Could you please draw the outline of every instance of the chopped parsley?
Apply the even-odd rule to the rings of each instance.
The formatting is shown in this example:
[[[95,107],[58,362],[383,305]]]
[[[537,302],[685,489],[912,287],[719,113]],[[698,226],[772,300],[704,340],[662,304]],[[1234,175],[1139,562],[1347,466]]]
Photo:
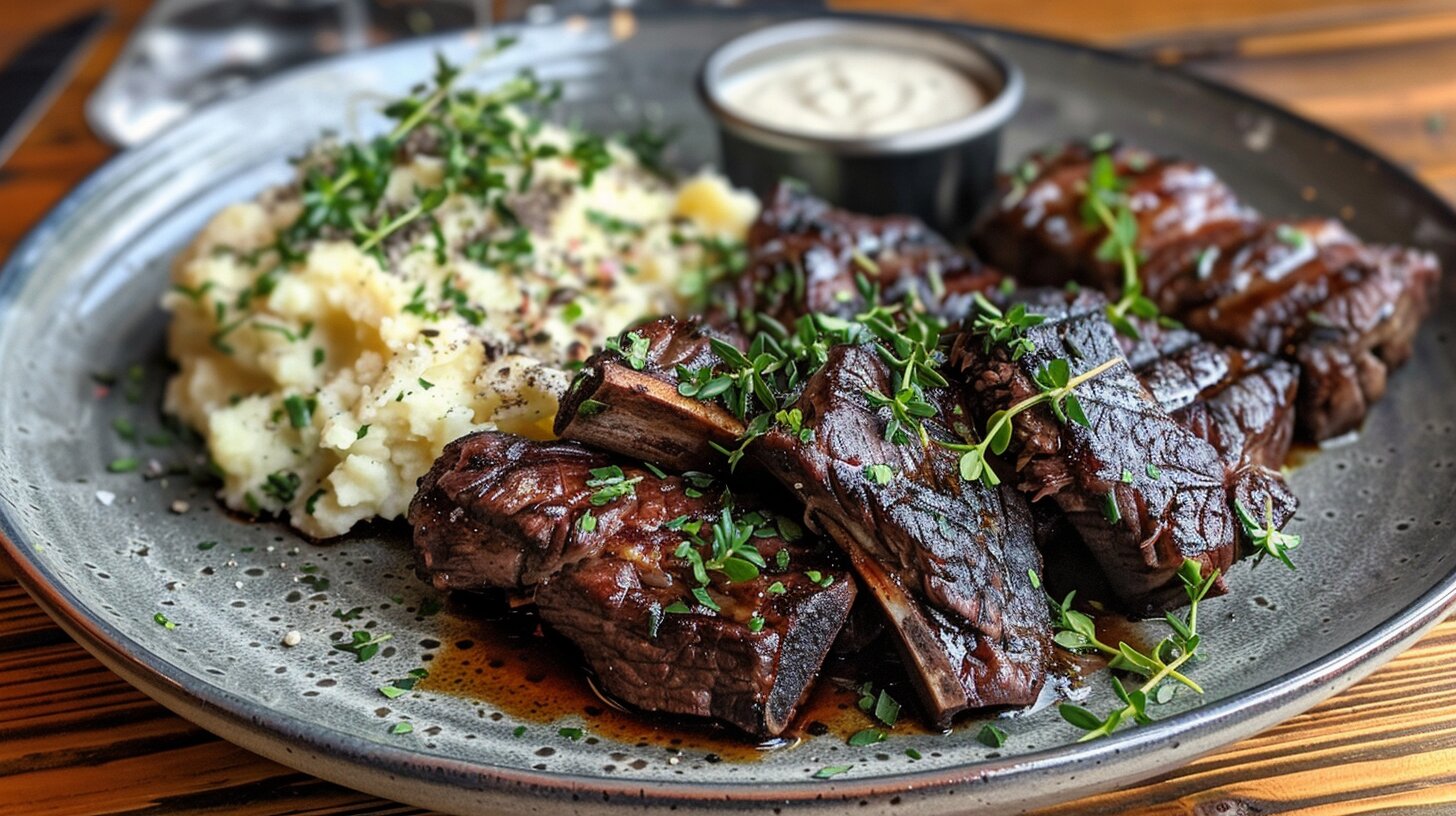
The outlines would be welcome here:
[[[137,439],[137,432],[133,423],[124,418],[118,418],[113,421],[112,426],[115,431],[120,438],[126,441],[133,442]]]
[[[596,488],[589,498],[590,504],[598,507],[603,506],[625,496],[635,496],[635,485],[643,480],[642,475],[628,479],[619,466],[612,465],[607,467],[591,469],[592,478],[587,480],[586,486]]]
[[[283,400],[283,407],[286,412],[292,426],[296,429],[300,429],[310,426],[312,421],[312,416],[317,404],[315,399],[310,398],[306,399],[297,395],[290,395]]]
[[[854,766],[850,765],[829,765],[821,768],[812,775],[812,779],[818,779],[822,780],[829,779],[849,771]]]
[[[847,744],[854,747],[862,747],[882,742],[886,739],[886,733],[882,730],[875,728],[866,728],[855,733],[848,738]]]
[[[415,689],[416,685],[430,674],[424,668],[417,668],[410,671],[406,677],[393,680],[389,683],[378,688],[379,692],[388,699],[395,699]]]
[[[376,656],[380,650],[381,644],[393,637],[389,634],[381,634],[377,635],[365,630],[357,630],[352,633],[348,642],[334,644],[333,649],[354,654],[358,663],[362,663]]]
[[[263,494],[273,498],[285,505],[293,501],[301,484],[301,478],[294,472],[280,470],[268,475],[261,489]]]
[[[634,370],[643,370],[646,365],[648,353],[650,349],[650,339],[636,332],[629,332],[625,336],[609,338],[605,344],[605,348],[621,355]]]
[[[988,747],[995,748],[1003,747],[1009,735],[1005,731],[990,723],[985,723],[978,733],[977,740]]]
[[[107,466],[107,470],[112,473],[125,473],[132,472],[138,469],[140,463],[138,459],[134,457],[125,457],[112,460]]]
[[[864,467],[863,472],[866,479],[872,483],[881,486],[888,484],[894,477],[894,470],[888,464],[873,464]]]

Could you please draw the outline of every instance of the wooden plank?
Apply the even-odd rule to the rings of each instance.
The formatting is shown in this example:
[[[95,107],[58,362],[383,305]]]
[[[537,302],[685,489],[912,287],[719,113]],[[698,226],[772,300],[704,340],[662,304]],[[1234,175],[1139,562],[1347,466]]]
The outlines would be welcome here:
[[[25,801],[27,814],[152,813],[321,814],[418,814],[424,812],[384,802],[316,780],[242,751],[175,717],[121,681],[49,625],[17,587],[0,588],[0,707],[11,714],[0,728],[0,802]],[[1411,807],[1456,799],[1456,673],[1440,670],[1456,662],[1456,619],[1442,624],[1417,646],[1345,694],[1271,730],[1145,784],[1081,801],[1074,812],[1062,806],[1045,813],[1127,814],[1277,812],[1322,813]],[[51,646],[26,647],[14,638],[45,630],[60,636]],[[1209,810],[1217,805],[1236,806],[1242,810]]]

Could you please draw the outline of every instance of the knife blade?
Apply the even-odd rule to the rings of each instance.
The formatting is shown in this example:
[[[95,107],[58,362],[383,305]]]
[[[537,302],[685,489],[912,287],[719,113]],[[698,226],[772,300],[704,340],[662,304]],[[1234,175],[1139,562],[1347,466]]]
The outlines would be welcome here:
[[[0,166],[4,165],[13,151],[71,77],[94,38],[110,20],[110,11],[97,11],[80,16],[47,31],[28,44],[0,69]]]

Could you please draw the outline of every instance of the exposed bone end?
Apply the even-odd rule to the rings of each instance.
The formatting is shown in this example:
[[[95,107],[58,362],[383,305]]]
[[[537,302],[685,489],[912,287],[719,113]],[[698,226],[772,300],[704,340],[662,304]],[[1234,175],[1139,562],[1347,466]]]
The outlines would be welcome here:
[[[617,362],[602,361],[582,371],[563,402],[555,424],[555,432],[561,437],[580,441],[590,446],[650,462],[672,472],[721,469],[725,459],[712,443],[731,448],[744,433],[744,423],[720,406],[681,395],[675,385]]]

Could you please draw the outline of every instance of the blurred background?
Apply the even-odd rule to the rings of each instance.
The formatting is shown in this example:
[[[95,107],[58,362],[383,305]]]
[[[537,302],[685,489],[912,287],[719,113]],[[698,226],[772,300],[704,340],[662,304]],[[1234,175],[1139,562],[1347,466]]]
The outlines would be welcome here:
[[[115,148],[141,141],[208,100],[232,93],[289,66],[324,56],[440,31],[486,28],[500,21],[548,22],[579,14],[608,14],[628,28],[635,10],[693,3],[658,0],[579,0],[541,4],[522,0],[37,0],[0,0],[0,167],[15,181],[0,188],[0,208],[9,213],[39,211]],[[995,25],[1086,42],[1186,68],[1268,97],[1375,146],[1415,170],[1447,197],[1456,197],[1456,157],[1446,123],[1456,112],[1456,0],[1037,0],[828,0],[830,8],[911,13]],[[10,217],[0,228],[0,255],[32,219]],[[65,145],[66,166],[55,167],[43,145]],[[696,0],[699,5],[753,7],[751,0]],[[824,4],[799,0],[791,4],[811,12]]]

